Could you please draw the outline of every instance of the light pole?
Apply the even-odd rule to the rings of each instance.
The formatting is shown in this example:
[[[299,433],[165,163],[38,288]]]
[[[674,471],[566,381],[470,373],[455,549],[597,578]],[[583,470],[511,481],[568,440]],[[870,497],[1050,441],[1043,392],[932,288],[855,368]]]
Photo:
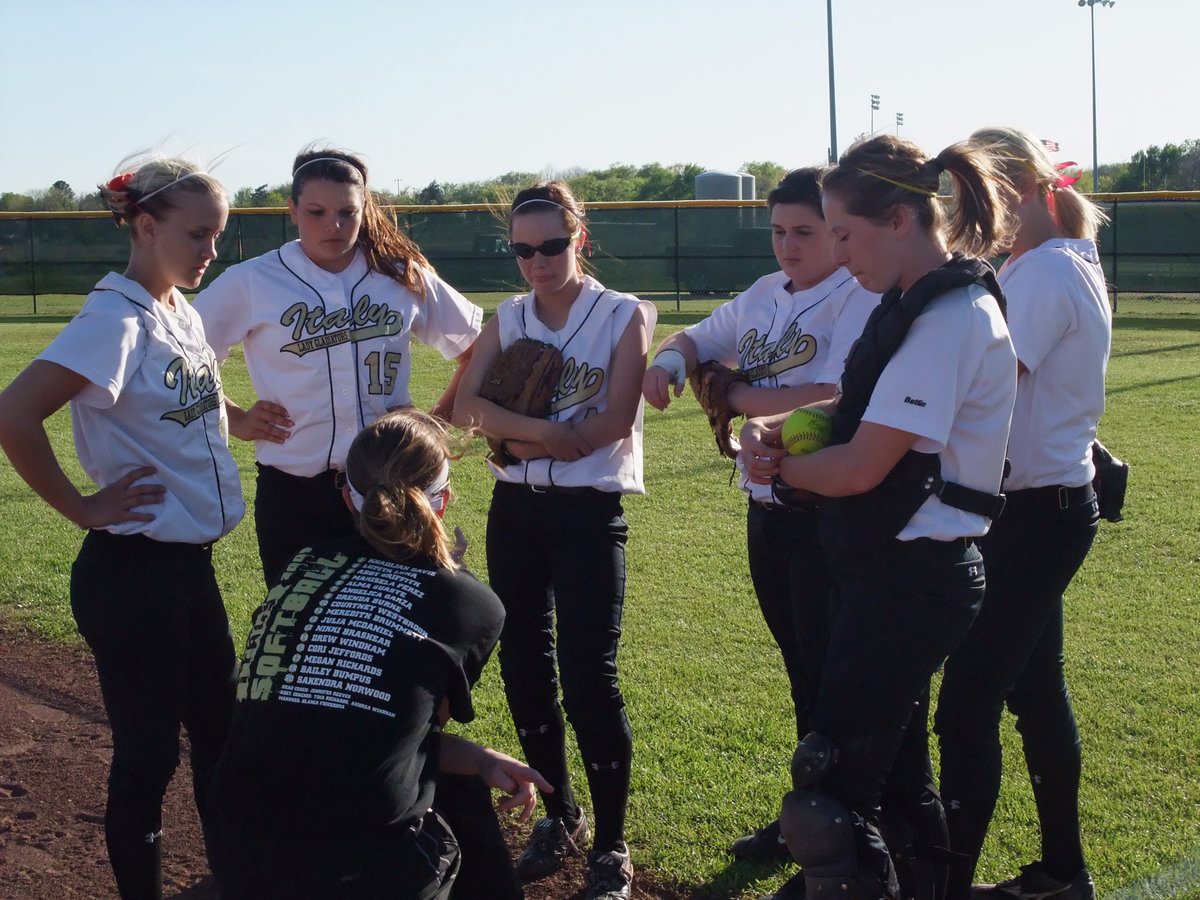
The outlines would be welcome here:
[[[875,94],[871,94],[871,128],[869,133],[873,135],[874,133],[874,112],[880,110],[880,95]]]
[[[832,14],[832,0],[827,0],[828,66],[830,122],[829,164],[836,164],[838,158],[837,149],[836,124],[835,82],[834,69],[833,35]]]
[[[898,136],[900,132],[900,128],[903,124],[904,120],[904,114],[897,112],[896,115],[896,135]]]
[[[1093,142],[1093,178],[1092,193],[1098,192],[1098,148],[1097,115],[1096,62],[1094,9],[1097,4],[1104,6],[1115,6],[1116,0],[1077,0],[1080,7],[1086,6],[1089,8],[1091,29],[1091,65],[1092,87],[1092,120]]]

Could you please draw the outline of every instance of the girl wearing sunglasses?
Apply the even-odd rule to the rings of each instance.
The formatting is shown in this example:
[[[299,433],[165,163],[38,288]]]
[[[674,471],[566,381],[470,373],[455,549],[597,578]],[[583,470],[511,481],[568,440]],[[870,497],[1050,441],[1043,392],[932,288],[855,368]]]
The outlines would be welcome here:
[[[366,164],[356,156],[339,150],[309,149],[294,159],[289,209],[300,239],[227,270],[194,301],[220,360],[240,342],[258,401],[244,411],[227,399],[233,435],[255,441],[258,471],[254,518],[266,584],[272,584],[295,552],[312,541],[354,533],[353,522],[341,499],[334,477],[344,468],[347,448],[358,430],[388,410],[410,405],[411,341],[415,338],[460,364],[433,412],[448,418],[459,376],[482,323],[482,311],[439,278],[418,248],[381,209],[368,185]]]
[[[595,823],[586,897],[590,900],[623,900],[631,895],[632,868],[624,831],[633,739],[618,683],[616,664],[624,597],[626,527],[620,495],[643,492],[641,382],[656,316],[654,305],[608,289],[583,272],[579,251],[586,234],[583,208],[562,182],[551,182],[520,191],[510,207],[510,246],[531,292],[507,299],[484,328],[463,379],[455,407],[455,423],[502,440],[514,463],[489,462],[496,479],[487,532],[488,579],[507,610],[498,654],[508,702],[526,758],[555,789],[541,795],[549,814],[537,823],[516,870],[526,881],[546,876],[584,846],[591,830],[572,791],[566,760],[564,707],[585,764]],[[486,372],[503,348],[525,336],[555,345],[566,360],[547,420],[515,414],[478,396]]]

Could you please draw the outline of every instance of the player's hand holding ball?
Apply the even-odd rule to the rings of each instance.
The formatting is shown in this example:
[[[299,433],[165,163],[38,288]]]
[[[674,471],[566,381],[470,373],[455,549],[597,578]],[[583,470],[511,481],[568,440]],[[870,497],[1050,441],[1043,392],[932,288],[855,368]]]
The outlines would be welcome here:
[[[801,456],[826,447],[832,437],[832,422],[830,416],[821,409],[813,407],[802,407],[789,414],[780,427],[780,441],[790,456]],[[772,480],[774,499],[783,505],[811,507],[816,496],[810,491],[794,487],[787,483],[779,472]]]
[[[821,409],[813,407],[802,407],[795,410],[782,424],[781,433],[782,444],[789,454],[797,456],[807,454],[827,446],[832,436],[832,422],[830,416]]]
[[[779,460],[788,454],[783,448],[780,435],[781,425],[776,423],[773,427],[768,427],[768,419],[751,417],[742,426],[739,437],[741,447],[739,455],[742,465],[751,481],[760,484],[770,484],[772,477],[779,472]]]

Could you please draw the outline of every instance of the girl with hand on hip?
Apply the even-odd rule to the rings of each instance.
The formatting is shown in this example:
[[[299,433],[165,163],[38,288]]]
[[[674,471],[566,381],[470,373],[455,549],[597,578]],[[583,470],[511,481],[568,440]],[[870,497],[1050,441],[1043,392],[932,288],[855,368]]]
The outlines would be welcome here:
[[[1016,128],[987,128],[972,134],[971,142],[990,148],[1012,189],[1010,206],[1018,225],[998,278],[1008,300],[1008,321],[1019,362],[1016,401],[1008,449],[1011,470],[1005,481],[1005,512],[980,543],[987,564],[988,586],[981,613],[966,640],[947,660],[935,720],[941,754],[941,791],[947,802],[952,849],[968,858],[951,885],[951,899],[986,895],[999,898],[1060,897],[1064,900],[1092,900],[1094,887],[1083,857],[1078,801],[1081,772],[1081,744],[1065,680],[1063,653],[1063,594],[1088,553],[1097,531],[1099,515],[1093,485],[1092,444],[1105,401],[1105,374],[1111,338],[1111,312],[1095,240],[1104,213],[1070,186],[1074,181],[1053,165],[1037,139]],[[999,794],[1001,775],[1000,722],[1005,705],[1017,718],[1041,828],[1042,855],[1012,880],[971,890],[973,874]]]
[[[488,580],[506,606],[499,656],[506,694],[525,756],[555,788],[542,796],[550,815],[536,823],[530,844],[518,862],[517,873],[528,881],[558,870],[567,854],[579,851],[590,830],[571,788],[566,758],[563,708],[575,732],[586,769],[596,827],[589,864],[588,900],[623,900],[631,895],[632,867],[624,833],[633,739],[617,679],[616,663],[625,591],[625,525],[621,495],[642,492],[642,402],[640,387],[656,316],[654,305],[608,289],[582,271],[579,254],[586,237],[583,209],[563,182],[549,182],[519,192],[510,207],[510,246],[531,292],[506,299],[484,329],[462,383],[455,409],[455,423],[501,440],[508,461],[491,460],[496,482],[487,529]],[[478,396],[487,371],[502,350],[523,337],[557,346],[565,361],[547,420],[518,415]]]
[[[293,163],[289,210],[301,236],[279,249],[229,268],[195,299],[218,359],[224,360],[232,346],[241,343],[258,402],[245,411],[228,401],[232,434],[255,442],[258,468],[255,521],[264,575],[269,586],[298,549],[312,542],[355,532],[335,483],[351,441],[362,427],[389,410],[410,405],[411,342],[414,337],[460,365],[432,412],[448,418],[462,370],[481,325],[482,311],[438,277],[417,246],[387,217],[368,186],[366,166],[359,157],[339,150],[313,149],[302,152]]]
[[[743,429],[743,458],[752,478],[764,483],[777,476],[790,486],[820,494],[819,533],[835,589],[830,636],[809,733],[792,758],[793,791],[785,797],[780,822],[791,853],[802,866],[809,897],[831,889],[852,900],[899,897],[898,874],[906,895],[925,896],[944,875],[926,848],[946,845],[945,819],[931,778],[926,721],[930,677],[963,638],[978,610],[984,591],[983,560],[975,542],[995,516],[1015,387],[1016,360],[1003,317],[1003,296],[984,257],[1005,238],[1003,184],[983,149],[956,144],[931,159],[912,143],[886,135],[855,144],[822,180],[824,213],[835,242],[835,257],[868,289],[884,295],[850,354],[832,408],[832,444],[807,455],[789,456],[780,448],[780,418],[750,421]],[[948,228],[937,197],[941,173],[950,172],[957,206]]]
[[[226,738],[233,701],[235,662],[231,633],[211,562],[212,543],[232,530],[245,512],[239,474],[227,445],[228,428],[217,361],[199,319],[178,288],[196,289],[212,261],[229,212],[225,190],[212,176],[183,159],[126,160],[100,192],[118,224],[129,227],[132,248],[124,274],[106,274],[86,300],[80,312],[0,396],[0,443],[19,475],[56,510],[87,532],[71,573],[71,608],[80,632],[93,651],[113,741],[104,836],[121,898],[161,898],[162,799],[179,760],[180,725],[187,728],[196,805],[204,815],[209,777]],[[69,402],[79,462],[100,490],[85,496],[66,477],[50,444],[43,421]]]

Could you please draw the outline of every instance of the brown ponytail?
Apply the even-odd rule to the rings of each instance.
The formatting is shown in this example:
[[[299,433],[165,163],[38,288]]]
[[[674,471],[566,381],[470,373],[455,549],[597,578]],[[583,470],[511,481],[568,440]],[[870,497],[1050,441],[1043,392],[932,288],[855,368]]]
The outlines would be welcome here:
[[[359,532],[378,550],[391,559],[402,561],[418,556],[428,556],[441,568],[458,568],[452,558],[445,528],[423,490],[437,481],[448,458],[445,427],[439,420],[413,407],[389,412],[364,428],[353,441],[347,455],[346,472],[350,484],[361,493],[363,499],[358,521]]]
[[[851,214],[881,222],[897,204],[913,209],[921,226],[931,232],[942,232],[951,250],[978,256],[989,256],[1006,243],[1014,227],[1002,196],[1009,188],[986,149],[964,144],[953,144],[931,159],[914,143],[891,135],[883,135],[854,144],[822,180],[822,190],[837,194]],[[937,196],[942,171],[951,175],[954,207],[948,224]]]

